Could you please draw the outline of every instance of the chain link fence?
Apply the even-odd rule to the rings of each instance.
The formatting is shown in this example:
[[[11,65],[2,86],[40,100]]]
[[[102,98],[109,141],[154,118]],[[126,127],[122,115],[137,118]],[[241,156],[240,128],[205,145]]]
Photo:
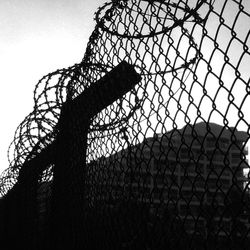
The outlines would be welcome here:
[[[79,64],[46,75],[37,84],[34,93],[34,109],[18,127],[9,150],[10,167],[2,173],[0,180],[0,199],[2,241],[12,250],[24,246],[29,249],[134,249],[250,249],[250,205],[248,147],[250,135],[249,121],[250,89],[249,71],[250,59],[249,43],[250,5],[246,0],[113,0],[100,7],[96,14],[96,26],[89,40],[84,58]]]

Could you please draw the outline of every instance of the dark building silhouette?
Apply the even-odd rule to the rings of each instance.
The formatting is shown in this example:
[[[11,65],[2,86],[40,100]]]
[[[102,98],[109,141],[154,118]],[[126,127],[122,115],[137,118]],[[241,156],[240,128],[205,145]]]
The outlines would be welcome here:
[[[206,238],[209,230],[214,234],[222,237],[231,233],[233,225],[231,205],[239,199],[239,203],[248,198],[248,194],[244,188],[249,181],[244,173],[249,169],[246,158],[247,154],[244,144],[248,137],[247,133],[233,128],[228,128],[212,123],[207,124],[202,122],[194,125],[187,125],[181,129],[174,129],[168,133],[154,136],[137,145],[129,147],[108,158],[102,158],[88,165],[88,175],[87,179],[88,191],[88,201],[90,207],[101,206],[111,207],[123,200],[132,199],[148,206],[151,213],[158,216],[163,216],[165,210],[175,214],[182,222],[188,234],[199,234]],[[236,216],[246,232],[250,226],[248,221],[249,213],[243,205]],[[208,229],[209,223],[214,225],[212,229]]]

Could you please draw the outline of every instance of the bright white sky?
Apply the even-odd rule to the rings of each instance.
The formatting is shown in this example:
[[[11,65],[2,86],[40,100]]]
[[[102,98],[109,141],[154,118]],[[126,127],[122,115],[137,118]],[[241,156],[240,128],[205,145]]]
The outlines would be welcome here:
[[[103,0],[0,0],[0,108],[0,173],[9,165],[7,159],[7,149],[13,138],[15,130],[22,120],[32,111],[33,105],[33,92],[35,85],[41,77],[57,69],[70,66],[81,61],[90,35],[94,28],[95,23],[93,19],[97,7],[102,5],[105,1]]]

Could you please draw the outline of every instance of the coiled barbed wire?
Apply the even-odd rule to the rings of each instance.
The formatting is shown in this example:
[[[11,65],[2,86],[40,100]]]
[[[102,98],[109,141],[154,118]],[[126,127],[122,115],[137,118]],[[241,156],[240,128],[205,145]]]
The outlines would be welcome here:
[[[118,100],[94,117],[89,130],[88,143],[88,162],[92,161],[103,156],[107,157],[123,148],[125,143],[122,137],[125,126],[130,139],[129,144],[136,144],[140,142],[146,137],[158,132],[164,133],[172,128],[180,127],[182,124],[194,122],[199,118],[204,119],[201,110],[201,102],[206,96],[216,113],[221,113],[214,98],[206,94],[206,81],[199,76],[199,65],[204,64],[206,78],[212,71],[210,64],[211,60],[205,58],[203,48],[204,37],[210,38],[207,32],[207,25],[210,14],[217,15],[218,11],[214,10],[214,1],[210,0],[191,1],[185,0],[174,1],[170,0],[114,0],[103,5],[96,13],[96,27],[89,40],[84,58],[80,63],[66,69],[58,70],[43,77],[35,87],[34,96],[34,109],[18,127],[8,153],[9,157],[10,167],[1,174],[0,181],[0,195],[5,195],[17,181],[19,170],[31,154],[35,155],[55,139],[57,132],[55,128],[59,118],[62,105],[67,99],[73,99],[117,65],[124,60],[133,65],[142,78],[139,85],[122,99]],[[193,85],[202,89],[204,94],[195,102],[192,93]],[[241,41],[244,46],[244,56],[249,57],[248,47],[245,42]],[[197,113],[197,117],[193,119],[192,115],[187,115],[192,108]],[[221,50],[215,42],[211,55],[215,49]],[[247,122],[241,114],[240,120],[248,126]],[[246,16],[250,15],[242,9],[240,13]],[[177,116],[181,117],[182,122],[177,122]],[[216,78],[220,79],[221,75],[217,73]],[[233,65],[233,69],[237,69],[238,65]],[[239,0],[234,2],[241,6]],[[239,73],[236,79],[241,79]],[[226,49],[222,52],[226,55]],[[221,88],[227,89],[221,84]],[[222,21],[222,25],[227,26]]]
[[[35,87],[34,96],[34,109],[17,128],[13,141],[8,152],[10,167],[1,174],[1,195],[6,194],[16,181],[18,176],[18,172],[22,165],[36,145],[40,143],[39,147],[45,147],[54,140],[56,135],[54,129],[58,121],[62,104],[69,98],[74,98],[120,62],[126,60],[135,66],[144,79],[137,92],[141,93],[139,98],[134,92],[124,99],[119,101],[97,116],[93,121],[90,131],[90,148],[101,146],[96,138],[104,138],[111,134],[119,134],[119,129],[136,115],[136,110],[150,99],[147,93],[147,85],[152,84],[156,75],[160,75],[164,81],[164,74],[180,75],[181,80],[191,64],[192,66],[199,57],[199,48],[191,34],[184,26],[185,22],[202,23],[207,17],[202,18],[198,12],[203,4],[208,5],[207,1],[199,1],[193,9],[186,1],[181,1],[177,4],[173,1],[121,1],[117,0],[103,5],[96,14],[96,27],[90,38],[85,55],[81,63],[65,69],[58,70],[43,77]],[[176,28],[180,29],[185,37],[189,40],[191,55],[180,53],[179,49],[174,47],[174,42],[170,36]],[[159,52],[155,53],[155,45],[162,40],[159,39],[165,39],[168,44],[168,50],[173,50],[176,54],[176,58],[172,63],[164,54],[164,49],[157,45]],[[108,112],[115,112],[117,116],[106,123],[103,115]],[[164,64],[159,65],[160,56],[165,56]],[[133,95],[136,101],[132,104],[130,100]],[[145,62],[148,53],[150,62]],[[125,105],[129,105],[129,112]],[[183,12],[176,16],[179,11]]]

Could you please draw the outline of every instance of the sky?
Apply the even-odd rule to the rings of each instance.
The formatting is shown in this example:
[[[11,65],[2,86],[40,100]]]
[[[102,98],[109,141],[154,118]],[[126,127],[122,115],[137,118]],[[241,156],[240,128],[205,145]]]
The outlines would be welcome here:
[[[98,7],[106,1],[100,0],[1,0],[0,5],[0,106],[0,173],[9,166],[7,158],[7,152],[9,145],[13,139],[16,128],[22,121],[33,109],[33,91],[37,82],[43,76],[58,69],[70,66],[80,62],[83,57],[89,37],[94,28],[94,14]]]

